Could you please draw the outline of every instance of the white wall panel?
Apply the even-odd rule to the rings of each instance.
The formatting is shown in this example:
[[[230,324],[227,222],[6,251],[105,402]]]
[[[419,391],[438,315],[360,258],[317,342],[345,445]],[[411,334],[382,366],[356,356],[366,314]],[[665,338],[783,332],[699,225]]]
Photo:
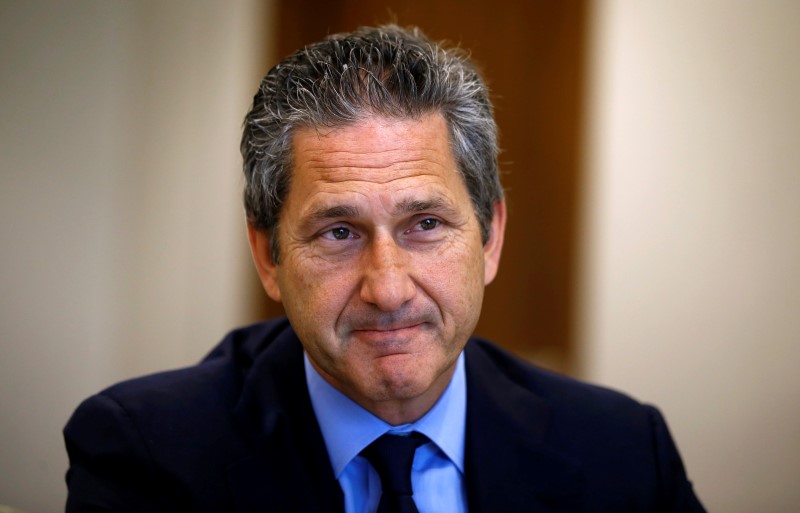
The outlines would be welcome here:
[[[252,277],[242,221],[238,144],[241,122],[264,67],[269,3],[255,0],[220,2],[195,0],[123,2],[97,0],[31,1],[0,1],[0,252],[0,501],[32,513],[63,510],[66,493],[63,477],[67,464],[60,431],[80,399],[125,377],[190,363],[199,358],[231,327],[252,317],[244,283]]]
[[[640,399],[658,404],[665,412],[698,491],[710,511],[741,512],[793,512],[800,501],[800,374],[796,369],[800,356],[800,50],[800,2],[682,1],[637,2],[620,0],[595,3],[591,38],[586,202],[581,316],[582,364],[586,377],[631,392]]]

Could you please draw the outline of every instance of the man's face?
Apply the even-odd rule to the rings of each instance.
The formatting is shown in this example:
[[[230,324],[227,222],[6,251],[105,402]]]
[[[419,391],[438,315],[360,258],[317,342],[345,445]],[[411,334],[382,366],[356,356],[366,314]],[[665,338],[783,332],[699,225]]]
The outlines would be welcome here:
[[[415,420],[434,404],[450,380],[456,359],[477,324],[485,285],[495,277],[501,249],[505,215],[503,202],[496,205],[490,241],[484,246],[471,200],[451,154],[447,126],[441,114],[432,114],[417,120],[398,120],[375,117],[336,130],[299,129],[295,134],[293,171],[290,191],[282,208],[278,231],[280,262],[276,266],[269,258],[268,235],[249,229],[254,256],[266,290],[273,299],[281,301],[314,367],[335,387],[378,416],[394,424]]]

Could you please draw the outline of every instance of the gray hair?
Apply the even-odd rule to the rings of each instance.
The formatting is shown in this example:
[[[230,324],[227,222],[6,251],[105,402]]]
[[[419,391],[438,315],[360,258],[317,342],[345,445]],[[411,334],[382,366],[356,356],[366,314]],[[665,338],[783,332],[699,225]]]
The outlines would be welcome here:
[[[343,127],[374,115],[403,119],[417,119],[426,113],[440,112],[447,122],[453,155],[470,195],[481,229],[482,240],[485,244],[490,234],[494,204],[503,197],[497,162],[497,131],[487,87],[464,51],[431,42],[419,29],[387,25],[377,28],[363,27],[351,33],[336,34],[296,52],[272,68],[264,78],[245,119],[241,146],[246,180],[244,203],[248,220],[256,229],[269,232],[273,259],[277,264],[279,256],[277,230],[281,208],[290,187],[292,163],[292,135],[298,127]]]

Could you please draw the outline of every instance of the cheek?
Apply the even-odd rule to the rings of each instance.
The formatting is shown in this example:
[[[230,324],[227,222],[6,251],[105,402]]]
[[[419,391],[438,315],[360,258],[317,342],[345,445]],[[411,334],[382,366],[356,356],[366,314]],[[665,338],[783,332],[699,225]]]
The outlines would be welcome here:
[[[287,313],[294,321],[304,320],[304,324],[317,324],[324,323],[336,318],[346,302],[352,288],[352,267],[344,268],[327,264],[316,259],[290,259],[278,271],[278,280]]]
[[[444,314],[454,317],[457,323],[470,322],[467,317],[471,316],[476,309],[480,310],[483,291],[483,263],[482,252],[477,251],[468,244],[463,244],[456,247],[451,247],[449,251],[443,252],[434,259],[427,259],[417,268],[423,282],[434,300],[438,303]]]

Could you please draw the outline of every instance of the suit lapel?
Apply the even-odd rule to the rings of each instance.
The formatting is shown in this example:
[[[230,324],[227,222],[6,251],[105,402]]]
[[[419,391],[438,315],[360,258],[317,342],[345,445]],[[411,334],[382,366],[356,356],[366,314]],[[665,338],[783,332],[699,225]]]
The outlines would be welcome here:
[[[465,457],[465,469],[470,513],[487,513],[536,512],[547,513],[580,511],[581,505],[581,473],[578,465],[552,449],[547,444],[550,408],[544,400],[513,380],[505,367],[506,355],[490,356],[496,349],[483,347],[480,342],[471,339],[466,350],[467,394],[468,400]]]
[[[550,411],[547,402],[513,380],[506,369],[505,356],[495,357],[489,353],[497,351],[471,339],[466,349],[467,395],[468,399],[465,456],[466,478],[470,513],[551,513],[580,511],[582,474],[579,465],[548,447],[546,440]],[[286,329],[257,358],[245,379],[240,399],[234,412],[243,436],[253,449],[252,455],[230,466],[227,473],[237,512],[297,512],[344,513],[343,495],[334,474],[308,395],[302,358],[302,347],[291,329]]]
[[[234,413],[244,435],[254,450],[251,456],[231,466],[227,471],[238,512],[304,512],[343,513],[343,495],[334,474],[308,395],[302,357],[302,347],[291,329],[287,329],[273,341],[255,362],[244,385],[242,395]]]

